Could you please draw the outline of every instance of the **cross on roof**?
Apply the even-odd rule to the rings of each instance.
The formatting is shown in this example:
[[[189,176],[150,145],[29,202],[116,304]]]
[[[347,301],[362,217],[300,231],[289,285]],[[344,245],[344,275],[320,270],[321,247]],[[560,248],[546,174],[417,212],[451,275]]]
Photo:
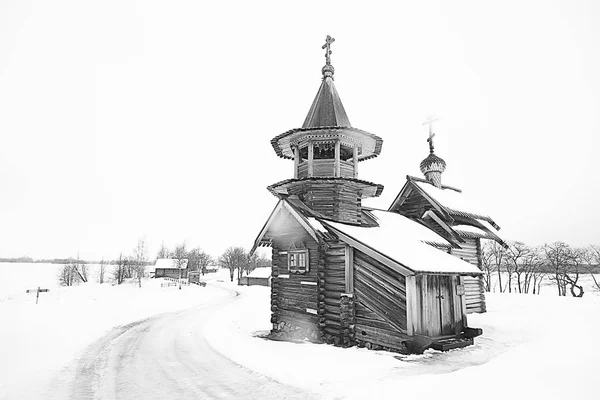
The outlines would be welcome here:
[[[429,144],[430,149],[430,153],[433,153],[434,151],[433,139],[435,135],[432,130],[433,123],[437,121],[438,119],[430,115],[422,125],[429,125],[429,136],[427,140]]]
[[[328,34],[326,38],[326,42],[322,47],[322,49],[326,49],[326,55],[325,53],[326,60],[326,64],[330,65],[330,56],[332,52],[330,49],[330,45],[335,41],[335,38],[333,38],[329,35]]]

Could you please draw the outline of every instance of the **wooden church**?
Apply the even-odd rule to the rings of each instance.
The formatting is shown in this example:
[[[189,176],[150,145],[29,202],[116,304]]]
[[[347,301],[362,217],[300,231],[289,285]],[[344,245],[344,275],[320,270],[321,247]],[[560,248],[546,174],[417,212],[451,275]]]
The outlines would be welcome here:
[[[472,204],[460,189],[442,184],[442,174],[446,168],[446,162],[434,153],[433,133],[431,127],[433,121],[429,120],[429,145],[430,153],[420,164],[420,170],[424,175],[424,179],[408,176],[406,182],[388,210],[405,216],[426,226],[447,240],[448,244],[442,246],[435,245],[440,249],[474,265],[481,269],[482,263],[481,240],[486,239],[493,240],[507,248],[506,244],[496,233],[500,228],[493,219],[476,205]],[[484,286],[482,276],[472,276],[464,278],[466,292],[464,298],[468,314],[475,312],[481,313],[486,311]]]
[[[270,185],[267,189],[277,197],[278,202],[256,239],[251,254],[259,246],[272,246],[271,320],[273,337],[288,339],[307,339],[345,345],[355,345],[405,352],[420,352],[429,347],[442,350],[470,345],[481,330],[468,327],[466,293],[469,280],[478,278],[482,273],[477,266],[439,249],[457,249],[458,238],[442,232],[430,223],[402,210],[412,203],[397,200],[388,212],[363,206],[362,199],[381,195],[382,185],[358,179],[358,163],[377,157],[382,149],[382,139],[374,134],[352,127],[334,84],[334,69],[330,60],[332,38],[328,36],[326,42],[326,63],[322,70],[322,82],[302,127],[290,130],[272,139],[271,143],[277,155],[294,161],[293,178]]]

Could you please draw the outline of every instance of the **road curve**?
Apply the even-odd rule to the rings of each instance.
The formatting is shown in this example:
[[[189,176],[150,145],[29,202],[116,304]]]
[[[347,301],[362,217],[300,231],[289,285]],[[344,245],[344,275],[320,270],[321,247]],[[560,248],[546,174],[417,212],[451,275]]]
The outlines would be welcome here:
[[[231,292],[230,297],[215,303],[173,313],[164,314],[115,328],[108,334],[90,346],[77,362],[73,381],[65,390],[68,398],[75,399],[230,399],[314,399],[312,395],[284,385],[242,367],[215,351],[206,341],[203,336],[204,325],[212,313],[232,301],[236,301],[239,294],[232,290],[224,289]]]

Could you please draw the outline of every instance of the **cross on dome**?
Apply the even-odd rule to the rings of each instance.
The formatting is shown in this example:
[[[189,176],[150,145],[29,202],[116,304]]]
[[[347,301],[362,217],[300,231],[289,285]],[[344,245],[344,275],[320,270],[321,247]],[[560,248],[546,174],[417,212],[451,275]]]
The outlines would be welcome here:
[[[322,47],[322,49],[326,49],[326,55],[325,53],[326,60],[326,64],[329,65],[330,65],[330,56],[332,53],[330,46],[335,40],[335,38],[333,38],[329,35],[328,34],[326,38],[326,42]]]
[[[432,116],[428,116],[426,120],[422,125],[428,125],[429,127],[429,136],[427,140],[428,144],[429,142],[430,153],[434,153],[434,148],[433,139],[435,135],[435,133],[433,133],[432,127],[434,122],[439,121],[437,120],[439,119]]]

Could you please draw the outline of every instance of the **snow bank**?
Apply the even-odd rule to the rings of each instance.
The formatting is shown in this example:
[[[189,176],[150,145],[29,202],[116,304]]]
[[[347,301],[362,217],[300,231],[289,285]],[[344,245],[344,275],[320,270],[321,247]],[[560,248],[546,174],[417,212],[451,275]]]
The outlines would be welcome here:
[[[520,398],[551,399],[568,398],[595,399],[595,366],[600,356],[600,350],[593,344],[594,332],[600,331],[600,299],[596,296],[580,299],[508,294],[492,294],[488,296],[488,314],[469,315],[469,326],[484,328],[484,336],[477,338],[474,346],[443,353],[431,350],[420,356],[405,356],[356,348],[344,349],[326,345],[268,341],[256,336],[261,333],[266,334],[270,328],[270,290],[264,287],[239,287],[244,298],[229,305],[212,320],[205,329],[206,338],[215,348],[239,364],[280,381],[321,395],[325,398],[363,399],[368,398],[397,399],[400,392],[405,398],[434,399],[444,398],[461,399],[475,396],[490,399]]]

